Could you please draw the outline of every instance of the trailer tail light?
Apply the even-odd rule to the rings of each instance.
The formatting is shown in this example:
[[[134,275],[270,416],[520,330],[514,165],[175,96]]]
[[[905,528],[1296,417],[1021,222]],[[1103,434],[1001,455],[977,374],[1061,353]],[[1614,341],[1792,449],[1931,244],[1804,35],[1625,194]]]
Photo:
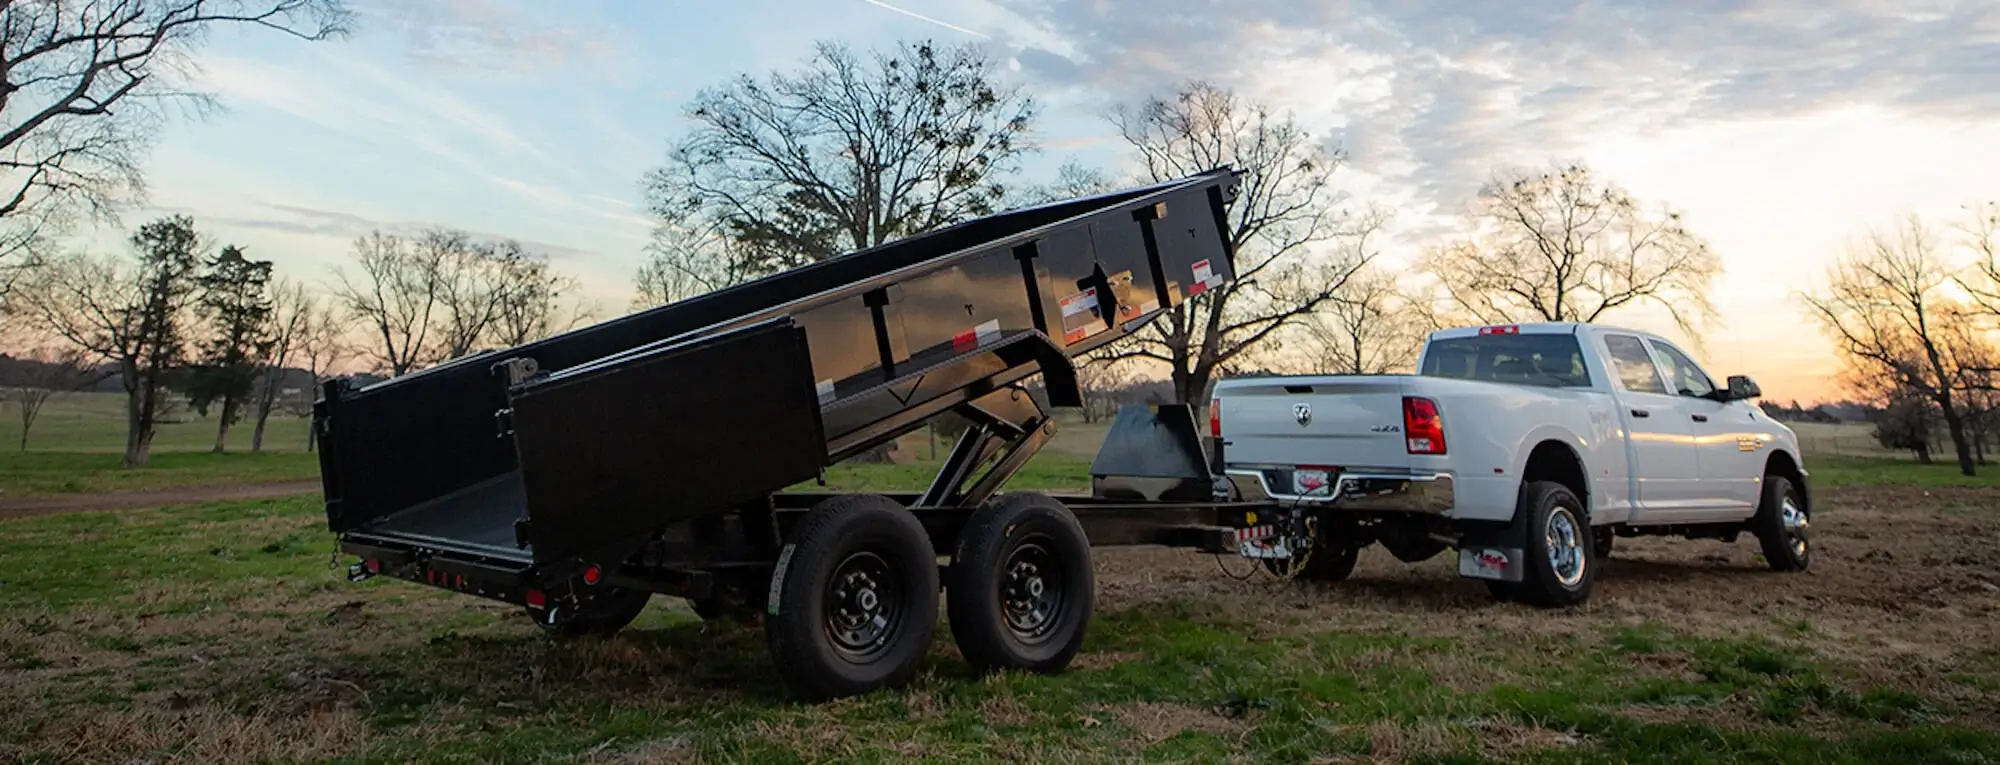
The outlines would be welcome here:
[[[1446,444],[1441,416],[1434,400],[1421,397],[1407,396],[1403,398],[1404,418],[1404,431],[1407,443],[1407,452],[1411,454],[1442,455],[1446,453]]]
[[[1212,437],[1220,438],[1221,434],[1221,413],[1222,401],[1218,398],[1211,401],[1209,423]]]
[[[525,602],[528,607],[538,609],[546,607],[546,596],[543,591],[530,589],[526,592],[524,598]]]
[[[593,565],[586,568],[583,572],[582,577],[584,582],[588,585],[596,585],[602,580],[602,574],[601,569],[597,566]]]

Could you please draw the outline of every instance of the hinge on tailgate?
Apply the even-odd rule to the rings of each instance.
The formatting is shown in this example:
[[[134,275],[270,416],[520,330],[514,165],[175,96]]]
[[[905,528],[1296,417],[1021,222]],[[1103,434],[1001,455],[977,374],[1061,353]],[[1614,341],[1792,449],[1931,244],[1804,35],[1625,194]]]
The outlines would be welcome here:
[[[514,432],[512,422],[512,408],[503,408],[495,411],[494,415],[497,434],[497,438],[506,438],[512,436]]]
[[[495,363],[491,366],[491,371],[504,373],[510,386],[517,385],[535,377],[541,372],[537,361],[531,357],[517,357]]]

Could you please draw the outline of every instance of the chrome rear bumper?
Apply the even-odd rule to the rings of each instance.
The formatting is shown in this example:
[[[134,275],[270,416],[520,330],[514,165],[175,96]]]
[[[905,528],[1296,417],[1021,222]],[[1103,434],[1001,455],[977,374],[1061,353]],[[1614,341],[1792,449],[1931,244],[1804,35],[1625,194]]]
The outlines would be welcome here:
[[[1295,493],[1272,491],[1269,482],[1273,473],[1282,473],[1288,483],[1292,467],[1231,467],[1224,471],[1242,501],[1263,501],[1361,511],[1400,512],[1446,515],[1456,506],[1453,476],[1448,473],[1405,473],[1360,470],[1340,473],[1329,482],[1335,489],[1325,494],[1300,495]]]

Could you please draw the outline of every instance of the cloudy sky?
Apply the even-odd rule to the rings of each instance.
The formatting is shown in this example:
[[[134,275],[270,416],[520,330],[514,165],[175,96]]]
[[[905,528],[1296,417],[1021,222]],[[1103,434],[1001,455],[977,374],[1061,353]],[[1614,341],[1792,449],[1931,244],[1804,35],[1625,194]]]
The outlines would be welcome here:
[[[1715,290],[1724,325],[1708,333],[1705,360],[1717,375],[1748,371],[1777,399],[1827,395],[1828,349],[1794,298],[1852,238],[1905,212],[1947,217],[1965,202],[2000,197],[2000,37],[2000,3],[1903,0],[1432,3],[1275,0],[740,0],[728,4],[685,0],[357,0],[358,31],[347,40],[312,45],[270,34],[216,33],[199,60],[201,86],[221,96],[227,112],[170,128],[148,163],[153,211],[190,212],[216,238],[243,244],[293,277],[323,280],[361,232],[442,224],[521,241],[549,253],[610,311],[622,307],[649,231],[638,181],[682,127],[677,110],[696,90],[739,72],[791,67],[821,38],[867,47],[915,37],[990,45],[1012,77],[1044,102],[1038,175],[1071,157],[1107,166],[1125,159],[1100,113],[1194,76],[1285,107],[1352,157],[1346,183],[1357,199],[1394,207],[1399,219],[1387,257],[1405,258],[1498,167],[1582,158],[1642,198],[1675,204],[1721,253],[1727,272]],[[1636,313],[1620,320],[1653,328],[1658,317]]]

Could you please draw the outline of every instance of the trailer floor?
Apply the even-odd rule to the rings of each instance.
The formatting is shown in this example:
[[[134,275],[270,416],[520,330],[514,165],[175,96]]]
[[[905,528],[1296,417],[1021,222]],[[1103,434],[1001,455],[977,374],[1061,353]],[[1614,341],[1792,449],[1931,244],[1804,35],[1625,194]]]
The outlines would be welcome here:
[[[361,531],[374,536],[425,542],[432,546],[456,549],[508,558],[532,559],[532,548],[516,545],[515,522],[525,516],[526,502],[518,471],[513,471],[384,518]]]

